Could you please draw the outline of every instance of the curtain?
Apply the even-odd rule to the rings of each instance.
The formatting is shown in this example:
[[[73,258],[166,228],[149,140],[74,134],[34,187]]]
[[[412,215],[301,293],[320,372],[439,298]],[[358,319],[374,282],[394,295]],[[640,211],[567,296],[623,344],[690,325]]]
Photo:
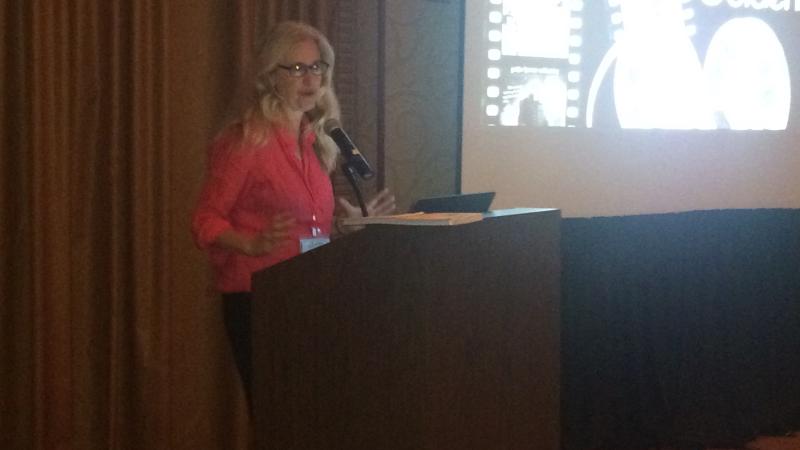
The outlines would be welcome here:
[[[2,438],[4,448],[93,448],[98,442],[105,446],[158,447],[168,422],[167,403],[151,401],[168,397],[168,350],[159,343],[169,342],[168,310],[169,263],[166,228],[169,212],[161,199],[168,197],[169,184],[164,107],[165,13],[160,1],[102,2],[9,1],[2,7],[3,47],[3,79],[2,222],[3,229],[2,324],[3,333]]]
[[[800,216],[800,210],[764,210],[727,210],[639,216],[564,220],[562,226],[563,266],[562,345],[564,446],[571,450],[596,448],[643,449],[670,446],[686,449],[741,446],[754,436],[796,430],[800,423],[800,352]]]
[[[0,7],[0,96],[0,329],[0,449],[180,448],[247,448],[248,442],[247,415],[222,326],[217,295],[209,292],[205,256],[191,245],[188,218],[203,175],[205,148],[230,111],[236,88],[246,80],[254,40],[263,24],[286,18],[304,19],[323,28],[330,23],[334,2],[196,0],[192,2],[97,0],[6,0]]]

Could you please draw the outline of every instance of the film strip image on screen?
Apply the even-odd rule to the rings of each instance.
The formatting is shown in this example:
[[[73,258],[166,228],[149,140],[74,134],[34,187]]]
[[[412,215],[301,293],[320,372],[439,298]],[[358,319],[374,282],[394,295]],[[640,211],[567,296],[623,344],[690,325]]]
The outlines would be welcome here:
[[[702,129],[783,130],[790,126],[793,85],[800,79],[800,43],[795,35],[800,23],[800,1],[778,0],[478,0],[483,25],[483,97],[481,105],[486,126],[603,127],[639,129]]]

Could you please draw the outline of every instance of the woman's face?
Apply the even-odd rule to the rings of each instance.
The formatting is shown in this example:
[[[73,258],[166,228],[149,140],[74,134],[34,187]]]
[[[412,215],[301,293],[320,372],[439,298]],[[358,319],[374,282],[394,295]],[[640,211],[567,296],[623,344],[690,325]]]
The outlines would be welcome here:
[[[311,68],[317,64],[327,69],[327,64],[321,61],[320,53],[317,44],[310,40],[304,40],[293,46],[289,52],[285,55],[275,73],[275,88],[285,107],[288,111],[302,113],[312,110],[322,94],[322,73],[314,74]]]

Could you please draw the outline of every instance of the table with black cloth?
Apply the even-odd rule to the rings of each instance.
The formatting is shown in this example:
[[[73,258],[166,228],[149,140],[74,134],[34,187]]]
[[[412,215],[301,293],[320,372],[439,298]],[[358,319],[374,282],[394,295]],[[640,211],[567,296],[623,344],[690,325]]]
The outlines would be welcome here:
[[[617,217],[562,220],[562,371],[562,406],[563,448],[570,450],[595,448],[620,449],[654,448],[663,445],[685,448],[741,445],[756,436],[800,429],[800,209],[757,209],[753,210],[718,210]]]

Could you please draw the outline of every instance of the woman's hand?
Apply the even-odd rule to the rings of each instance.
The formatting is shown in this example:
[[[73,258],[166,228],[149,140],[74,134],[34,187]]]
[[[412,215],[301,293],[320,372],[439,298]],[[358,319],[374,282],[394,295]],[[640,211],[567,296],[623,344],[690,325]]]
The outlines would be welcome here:
[[[393,214],[396,208],[396,203],[394,195],[387,189],[385,188],[369,201],[365,204],[367,211],[369,217]],[[342,197],[338,197],[337,201],[344,212],[346,217],[352,218],[357,217],[362,217],[362,212],[359,206],[354,206],[346,199]]]
[[[239,252],[248,256],[261,256],[269,253],[279,246],[289,242],[289,231],[295,225],[295,220],[289,213],[280,213],[273,217],[269,226],[259,234],[252,236],[248,236],[230,229],[220,234],[216,241],[219,246]]]
[[[382,189],[378,194],[365,204],[367,211],[369,217],[376,216],[389,215],[394,213],[396,209],[396,203],[394,195],[390,193],[388,189]],[[339,197],[337,200],[344,214],[345,217],[352,218],[362,217],[362,212],[360,206],[355,206],[343,197]],[[340,227],[338,220],[335,227],[340,234],[343,234],[361,229],[364,226],[350,226]]]
[[[245,249],[245,253],[249,256],[261,256],[271,252],[275,248],[288,241],[290,229],[295,225],[295,219],[289,213],[281,213],[274,216],[269,226],[261,233],[251,238]]]

